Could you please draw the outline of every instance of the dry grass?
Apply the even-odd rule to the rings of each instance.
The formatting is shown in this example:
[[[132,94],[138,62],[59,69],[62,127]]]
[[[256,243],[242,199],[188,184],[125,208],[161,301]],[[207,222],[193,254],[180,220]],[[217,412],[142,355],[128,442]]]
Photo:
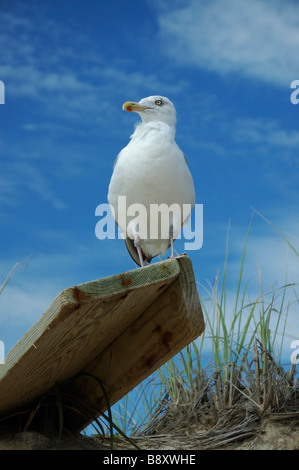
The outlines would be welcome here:
[[[229,368],[226,381],[221,372],[212,372],[204,369],[196,374],[193,381],[192,387],[187,387],[183,376],[177,375],[176,380],[177,395],[175,402],[167,392],[159,407],[142,431],[142,435],[148,439],[167,438],[179,442],[205,449],[221,448],[230,445],[238,445],[241,441],[255,439],[262,430],[264,425],[269,419],[286,420],[290,423],[299,422],[299,379],[295,379],[295,366],[287,373],[276,363],[271,355],[256,342],[252,362],[247,364],[247,368],[233,364]]]

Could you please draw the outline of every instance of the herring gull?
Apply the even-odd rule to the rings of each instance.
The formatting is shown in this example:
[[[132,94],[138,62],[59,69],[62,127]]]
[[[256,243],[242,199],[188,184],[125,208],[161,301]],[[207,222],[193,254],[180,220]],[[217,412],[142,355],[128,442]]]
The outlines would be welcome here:
[[[138,266],[143,266],[150,262],[153,257],[166,253],[167,249],[171,246],[171,257],[174,257],[173,243],[181,228],[182,224],[186,224],[195,203],[195,194],[193,180],[184,154],[175,141],[176,111],[174,105],[168,98],[161,96],[150,96],[138,102],[127,101],[123,105],[123,110],[138,113],[142,120],[137,125],[128,145],[121,150],[116,159],[108,191],[108,201],[113,210],[113,214],[118,226],[123,233],[127,248],[132,258]],[[165,225],[162,220],[157,218],[157,211],[160,207],[160,218],[164,218],[162,209],[168,208],[168,217]],[[121,195],[126,205],[119,208]]]

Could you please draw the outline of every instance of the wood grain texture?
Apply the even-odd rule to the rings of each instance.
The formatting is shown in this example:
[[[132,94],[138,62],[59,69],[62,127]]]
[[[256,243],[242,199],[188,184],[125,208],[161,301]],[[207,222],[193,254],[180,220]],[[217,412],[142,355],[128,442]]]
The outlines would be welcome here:
[[[171,259],[127,272],[72,287],[61,292],[40,319],[24,336],[8,355],[5,364],[0,367],[0,417],[24,408],[39,400],[41,396],[56,386],[60,387],[64,395],[89,403],[95,415],[106,408],[102,390],[96,381],[87,377],[70,381],[66,387],[62,384],[83,372],[97,377],[102,381],[109,396],[110,403],[114,403],[167,360],[202,333],[204,326],[203,318],[190,259],[185,256],[175,259]],[[69,429],[76,430],[86,426],[91,419],[91,414],[83,417],[66,411],[66,419]],[[69,404],[73,399],[67,398],[65,405]]]

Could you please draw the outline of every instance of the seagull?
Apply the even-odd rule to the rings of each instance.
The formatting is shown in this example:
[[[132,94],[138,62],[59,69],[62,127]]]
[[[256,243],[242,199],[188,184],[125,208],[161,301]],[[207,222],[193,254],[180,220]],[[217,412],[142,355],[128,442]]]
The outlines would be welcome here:
[[[141,118],[130,138],[128,145],[121,150],[116,159],[108,191],[108,201],[117,224],[124,235],[125,242],[129,253],[136,264],[142,267],[148,264],[155,256],[164,255],[170,246],[171,258],[175,258],[173,244],[182,226],[187,223],[195,203],[195,193],[193,180],[184,154],[175,141],[176,123],[176,111],[174,105],[167,97],[159,96],[149,96],[137,102],[128,101],[123,104],[123,110],[137,113]],[[157,209],[161,208],[160,220],[163,217],[162,208],[168,208],[167,216],[162,221],[157,219]],[[121,195],[127,206],[121,208],[119,203]]]

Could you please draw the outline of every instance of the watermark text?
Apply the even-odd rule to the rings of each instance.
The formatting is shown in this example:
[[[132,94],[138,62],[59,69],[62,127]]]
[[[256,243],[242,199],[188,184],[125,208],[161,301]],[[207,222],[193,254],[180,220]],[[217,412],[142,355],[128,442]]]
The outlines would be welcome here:
[[[4,82],[0,80],[0,104],[5,104],[5,87]]]
[[[185,204],[181,205],[174,203],[169,206],[165,203],[144,205],[136,203],[126,206],[126,196],[118,196],[118,203],[116,208],[112,207],[108,203],[100,204],[96,207],[95,215],[101,219],[96,223],[95,232],[97,238],[101,240],[106,239],[122,239],[128,237],[133,239],[136,235],[142,240],[170,239],[170,227],[173,227],[173,239],[180,239],[182,235],[185,240],[184,247],[185,250],[199,250],[203,244],[203,204],[195,204],[193,210],[191,204]],[[117,228],[114,220],[117,220]]]
[[[295,349],[292,353],[290,359],[291,357],[291,359],[292,364],[298,364],[299,362],[299,340],[293,340],[290,345],[291,349]]]
[[[293,80],[291,83],[290,88],[291,88],[296,90],[292,92],[290,98],[291,103],[295,105],[297,105],[299,102],[299,96],[298,98],[299,92],[299,80]]]
[[[5,347],[4,342],[0,340],[0,364],[4,364],[5,360]]]

